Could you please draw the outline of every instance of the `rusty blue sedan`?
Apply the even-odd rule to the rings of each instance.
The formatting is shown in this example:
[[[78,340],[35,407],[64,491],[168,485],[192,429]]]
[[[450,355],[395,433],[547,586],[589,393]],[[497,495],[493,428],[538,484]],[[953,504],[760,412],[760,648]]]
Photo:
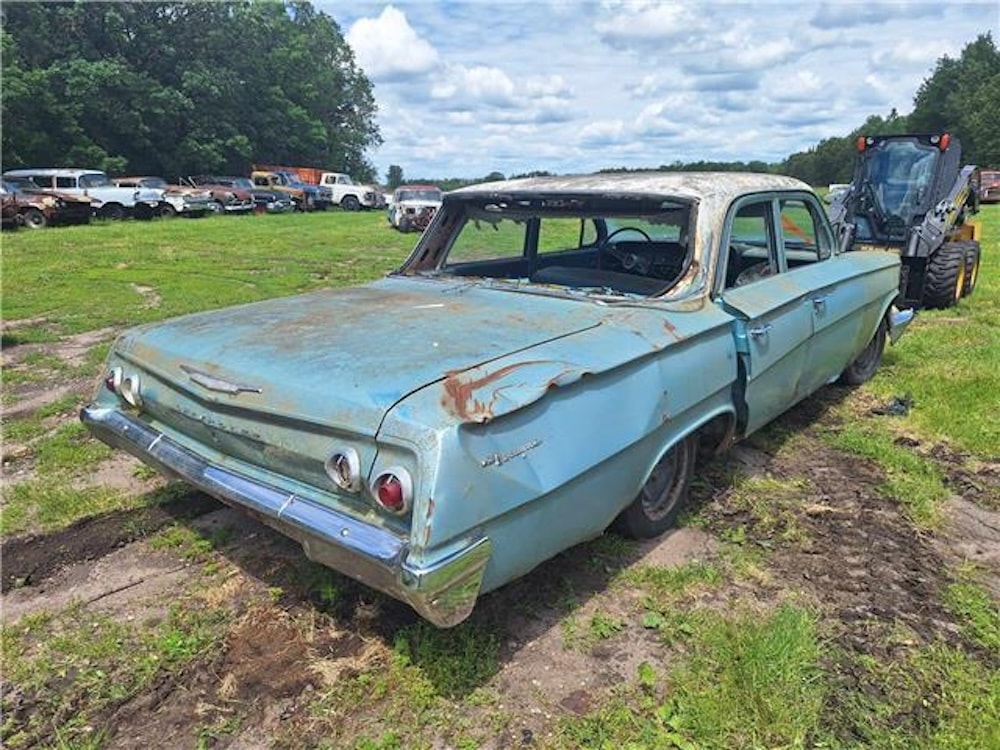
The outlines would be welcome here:
[[[490,183],[451,192],[404,266],[373,283],[196,314],[126,332],[113,347],[99,391],[80,417],[97,437],[247,512],[301,543],[306,556],[404,601],[439,627],[465,620],[479,598],[567,548],[613,528],[635,537],[655,537],[671,527],[685,503],[697,456],[723,450],[830,382],[861,383],[873,376],[887,341],[897,337],[913,314],[892,307],[899,285],[899,258],[884,252],[842,251],[816,195],[801,181],[769,175],[646,173],[529,179]]]

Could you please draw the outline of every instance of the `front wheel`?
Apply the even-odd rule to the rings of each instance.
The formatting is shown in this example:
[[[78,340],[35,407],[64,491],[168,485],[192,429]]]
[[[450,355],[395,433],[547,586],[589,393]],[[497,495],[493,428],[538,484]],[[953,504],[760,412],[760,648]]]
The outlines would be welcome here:
[[[341,207],[347,211],[356,211],[360,210],[360,203],[356,196],[348,195],[343,198],[341,202]]]
[[[875,335],[858,356],[844,369],[839,378],[838,382],[844,385],[857,386],[866,382],[874,376],[880,363],[885,346],[887,337],[886,326],[883,320],[879,325]]]
[[[29,208],[22,214],[22,224],[27,228],[36,229],[47,227],[48,221],[44,213],[40,210],[36,208]]]
[[[926,274],[923,302],[926,307],[943,309],[954,306],[963,295],[966,271],[966,249],[962,243],[947,243],[939,248],[928,260]]]
[[[667,450],[653,468],[638,495],[621,513],[612,524],[611,529],[631,538],[647,539],[656,537],[672,527],[687,501],[694,470],[698,443],[694,436],[688,436]]]

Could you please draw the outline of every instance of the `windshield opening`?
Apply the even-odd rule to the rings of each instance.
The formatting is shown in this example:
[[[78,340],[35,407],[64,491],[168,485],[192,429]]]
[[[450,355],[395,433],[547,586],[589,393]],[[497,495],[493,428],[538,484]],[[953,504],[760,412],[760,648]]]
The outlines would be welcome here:
[[[441,276],[474,277],[510,281],[523,285],[611,295],[659,296],[673,287],[684,275],[690,262],[694,206],[687,202],[659,198],[571,197],[534,197],[451,201],[419,247],[404,272],[424,272]]]
[[[936,147],[909,140],[898,140],[881,142],[868,157],[865,163],[864,182],[885,218],[897,217],[908,225],[919,210],[933,179],[940,150]]]

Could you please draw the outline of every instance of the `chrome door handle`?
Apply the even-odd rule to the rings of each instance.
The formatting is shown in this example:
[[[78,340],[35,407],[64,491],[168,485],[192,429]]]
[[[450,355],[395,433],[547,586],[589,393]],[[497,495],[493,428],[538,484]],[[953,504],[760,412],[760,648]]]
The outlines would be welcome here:
[[[766,337],[773,326],[770,323],[748,329],[748,335],[752,338],[759,338]]]
[[[812,298],[812,303],[815,310],[819,310],[825,306],[828,295],[821,296]]]

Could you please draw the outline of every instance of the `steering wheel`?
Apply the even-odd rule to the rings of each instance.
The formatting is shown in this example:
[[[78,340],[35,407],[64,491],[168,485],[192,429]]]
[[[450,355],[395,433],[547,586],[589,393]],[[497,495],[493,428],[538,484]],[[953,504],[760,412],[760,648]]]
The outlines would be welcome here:
[[[612,231],[598,246],[598,262],[600,263],[601,254],[606,253],[617,261],[625,271],[630,272],[635,270],[644,275],[650,270],[651,260],[640,255],[619,250],[611,244],[611,239],[624,232],[634,232],[640,234],[646,242],[652,242],[651,238],[645,231],[637,227],[625,226]]]

